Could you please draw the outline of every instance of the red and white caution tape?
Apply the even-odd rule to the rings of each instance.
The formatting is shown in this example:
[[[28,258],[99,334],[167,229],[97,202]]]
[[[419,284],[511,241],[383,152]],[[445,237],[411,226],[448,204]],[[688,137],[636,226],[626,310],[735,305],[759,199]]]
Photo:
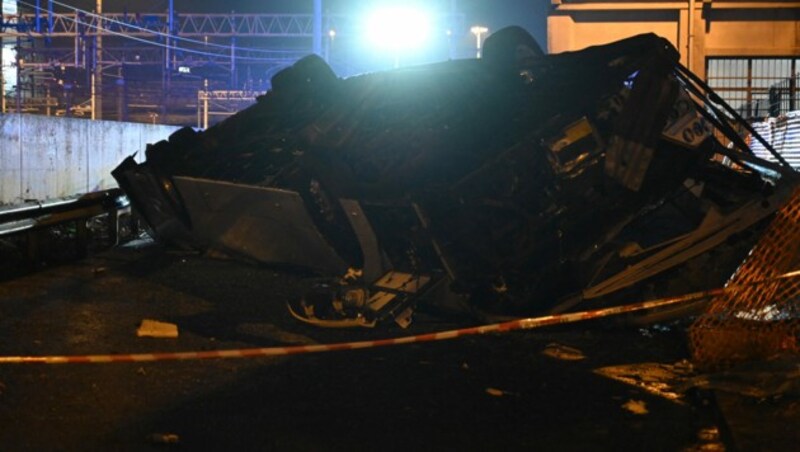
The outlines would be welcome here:
[[[488,325],[396,338],[326,344],[201,351],[128,354],[37,356],[0,356],[0,364],[40,363],[45,364],[144,362],[233,358],[247,358],[291,355],[361,349],[446,340],[466,336],[532,329],[550,325],[571,323],[614,315],[651,309],[700,299],[720,294],[724,289],[718,289],[688,295],[589,311],[522,319]]]
[[[743,286],[729,286],[721,288],[674,297],[588,311],[521,319],[488,325],[396,338],[378,340],[347,342],[328,344],[201,351],[128,354],[40,356],[0,356],[0,364],[38,363],[43,364],[144,362],[234,358],[248,358],[292,355],[372,348],[396,345],[447,340],[465,336],[533,329],[551,325],[572,323],[627,313],[648,310],[721,295],[729,290],[739,288]],[[760,284],[800,276],[800,271],[793,271],[779,276],[747,284],[745,286]]]

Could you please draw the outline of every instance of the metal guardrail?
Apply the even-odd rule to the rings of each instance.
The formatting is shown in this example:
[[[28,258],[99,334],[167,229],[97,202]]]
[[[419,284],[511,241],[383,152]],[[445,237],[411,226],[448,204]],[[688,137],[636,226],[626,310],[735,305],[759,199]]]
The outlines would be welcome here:
[[[120,235],[120,217],[131,214],[130,205],[127,198],[119,188],[85,194],[81,197],[0,208],[0,237],[23,234],[27,236],[27,256],[30,261],[39,260],[41,253],[41,232],[51,227],[71,223],[75,224],[77,246],[80,254],[84,256],[88,241],[87,220],[102,215],[107,215],[107,223],[111,244],[118,244]]]

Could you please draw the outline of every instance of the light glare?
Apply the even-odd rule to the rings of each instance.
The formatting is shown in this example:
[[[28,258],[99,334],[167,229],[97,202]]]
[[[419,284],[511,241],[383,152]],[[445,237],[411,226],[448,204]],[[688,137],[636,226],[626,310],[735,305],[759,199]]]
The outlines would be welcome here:
[[[429,15],[422,10],[406,7],[392,7],[378,10],[368,15],[366,23],[367,37],[372,45],[381,48],[394,51],[411,50],[421,47],[429,37],[431,25]]]

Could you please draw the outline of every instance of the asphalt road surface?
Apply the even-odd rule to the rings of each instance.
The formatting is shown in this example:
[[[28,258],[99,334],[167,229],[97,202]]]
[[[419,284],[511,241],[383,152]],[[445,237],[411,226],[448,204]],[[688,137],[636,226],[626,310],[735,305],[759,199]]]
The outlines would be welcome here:
[[[468,337],[442,342],[284,357],[174,362],[96,364],[0,364],[0,450],[35,450],[305,450],[723,450],[730,437],[711,394],[691,393],[677,401],[657,395],[638,383],[629,384],[602,376],[598,369],[637,363],[678,363],[688,357],[683,322],[642,329],[603,321],[521,332]],[[139,242],[79,261],[0,281],[0,355],[40,355],[165,352],[278,346],[386,338],[467,326],[457,321],[421,314],[407,331],[395,326],[370,330],[322,330],[297,323],[285,310],[285,301],[307,289],[307,278],[291,272],[167,251],[150,242]],[[177,324],[180,337],[172,339],[136,337],[136,328],[144,318]],[[542,353],[555,348],[564,354]]]

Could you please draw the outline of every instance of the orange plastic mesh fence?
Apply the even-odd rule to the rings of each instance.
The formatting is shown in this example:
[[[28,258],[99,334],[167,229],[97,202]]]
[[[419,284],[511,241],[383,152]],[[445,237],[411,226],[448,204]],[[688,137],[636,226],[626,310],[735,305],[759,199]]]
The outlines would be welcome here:
[[[800,277],[773,279],[798,268],[800,248],[800,190],[797,190],[777,213],[765,232],[744,262],[729,281],[723,294],[713,298],[707,311],[692,324],[689,330],[689,339],[695,363],[702,368],[716,368],[747,360],[763,359],[782,352],[799,353],[798,338],[800,331]]]

